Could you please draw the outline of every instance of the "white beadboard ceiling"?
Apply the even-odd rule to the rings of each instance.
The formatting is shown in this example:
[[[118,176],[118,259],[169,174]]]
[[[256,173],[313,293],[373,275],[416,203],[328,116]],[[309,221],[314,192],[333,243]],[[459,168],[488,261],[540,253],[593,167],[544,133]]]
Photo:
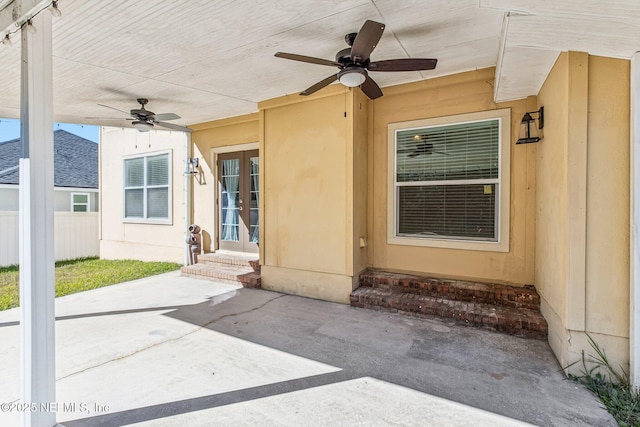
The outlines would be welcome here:
[[[173,112],[182,116],[174,123],[186,125],[254,112],[259,101],[300,91],[335,72],[334,68],[301,63],[275,58],[273,53],[280,51],[333,59],[337,51],[347,47],[343,40],[345,34],[357,31],[367,18],[387,24],[385,34],[372,55],[373,60],[412,57],[439,58],[438,67],[432,71],[403,73],[371,73],[382,87],[487,67],[498,66],[494,95],[498,101],[520,98],[537,93],[560,51],[585,51],[595,55],[628,58],[640,47],[640,3],[636,0],[386,0],[159,0],[152,1],[116,0],[107,1],[58,0],[63,17],[53,19],[54,108],[56,121],[127,126],[127,121],[100,121],[85,117],[126,118],[125,114],[96,105],[101,103],[126,111],[137,107],[136,97],[150,98],[148,108],[156,113]],[[20,34],[13,34],[13,46],[0,45],[0,117],[19,117]],[[0,6],[11,7],[11,1],[0,0]]]

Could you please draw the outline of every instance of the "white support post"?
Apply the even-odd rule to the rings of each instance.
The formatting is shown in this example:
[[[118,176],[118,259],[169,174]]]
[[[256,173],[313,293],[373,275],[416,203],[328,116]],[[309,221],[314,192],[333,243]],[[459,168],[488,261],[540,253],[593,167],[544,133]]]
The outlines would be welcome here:
[[[55,378],[54,243],[53,197],[54,177],[52,74],[52,35],[51,14],[45,11],[31,19],[36,32],[30,32],[23,25],[22,34],[21,115],[22,127],[21,131],[22,151],[20,162],[19,208],[20,258],[21,357],[22,404],[31,404],[36,410],[23,411],[23,427],[53,427],[56,423],[56,413],[47,411],[47,405],[55,402]]]
[[[640,387],[640,52],[636,52],[632,57],[630,79],[630,99],[631,103],[630,108],[631,135],[630,142],[630,225],[630,327],[629,333],[630,357],[630,377],[633,387]]]

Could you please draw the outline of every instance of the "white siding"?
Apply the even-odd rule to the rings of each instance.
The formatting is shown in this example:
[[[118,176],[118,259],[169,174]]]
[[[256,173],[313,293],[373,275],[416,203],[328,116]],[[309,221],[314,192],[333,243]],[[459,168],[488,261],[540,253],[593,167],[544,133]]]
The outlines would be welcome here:
[[[82,213],[54,212],[55,256],[56,260],[76,259],[80,257],[99,256],[99,238],[98,231],[99,217],[97,213]],[[0,266],[4,266],[18,264],[18,212],[0,212]]]

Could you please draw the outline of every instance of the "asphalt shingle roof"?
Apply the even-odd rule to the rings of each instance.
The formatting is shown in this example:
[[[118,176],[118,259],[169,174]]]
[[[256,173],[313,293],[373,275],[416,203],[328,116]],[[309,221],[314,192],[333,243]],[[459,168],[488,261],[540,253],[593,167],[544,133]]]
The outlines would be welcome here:
[[[54,135],[54,186],[61,187],[98,188],[98,144],[63,130],[55,130]],[[21,139],[15,139],[4,142],[0,142],[0,184],[18,184],[19,173],[17,169],[6,173],[1,172],[18,165],[21,149]]]

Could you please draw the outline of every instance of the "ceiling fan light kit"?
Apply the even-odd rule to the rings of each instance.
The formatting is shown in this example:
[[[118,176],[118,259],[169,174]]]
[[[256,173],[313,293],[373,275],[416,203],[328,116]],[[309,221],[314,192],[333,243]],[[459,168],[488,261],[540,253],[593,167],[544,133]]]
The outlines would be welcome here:
[[[146,132],[150,131],[153,127],[153,124],[151,124],[145,121],[139,121],[137,120],[132,122],[132,126],[141,132]]]
[[[365,81],[367,77],[367,72],[363,68],[357,67],[349,67],[341,70],[338,74],[338,79],[340,83],[347,87],[356,87],[362,85]]]
[[[342,50],[337,53],[335,61],[295,54],[277,52],[275,56],[281,58],[319,65],[339,67],[339,72],[328,77],[301,92],[300,95],[307,96],[325,87],[337,80],[345,86],[350,87],[360,86],[365,95],[371,99],[375,99],[383,96],[382,91],[375,81],[367,73],[372,71],[379,72],[418,71],[431,70],[436,67],[437,59],[406,58],[386,60],[375,62],[370,62],[370,55],[382,37],[385,25],[368,19],[358,33],[350,33],[345,36],[345,41],[350,47]]]

